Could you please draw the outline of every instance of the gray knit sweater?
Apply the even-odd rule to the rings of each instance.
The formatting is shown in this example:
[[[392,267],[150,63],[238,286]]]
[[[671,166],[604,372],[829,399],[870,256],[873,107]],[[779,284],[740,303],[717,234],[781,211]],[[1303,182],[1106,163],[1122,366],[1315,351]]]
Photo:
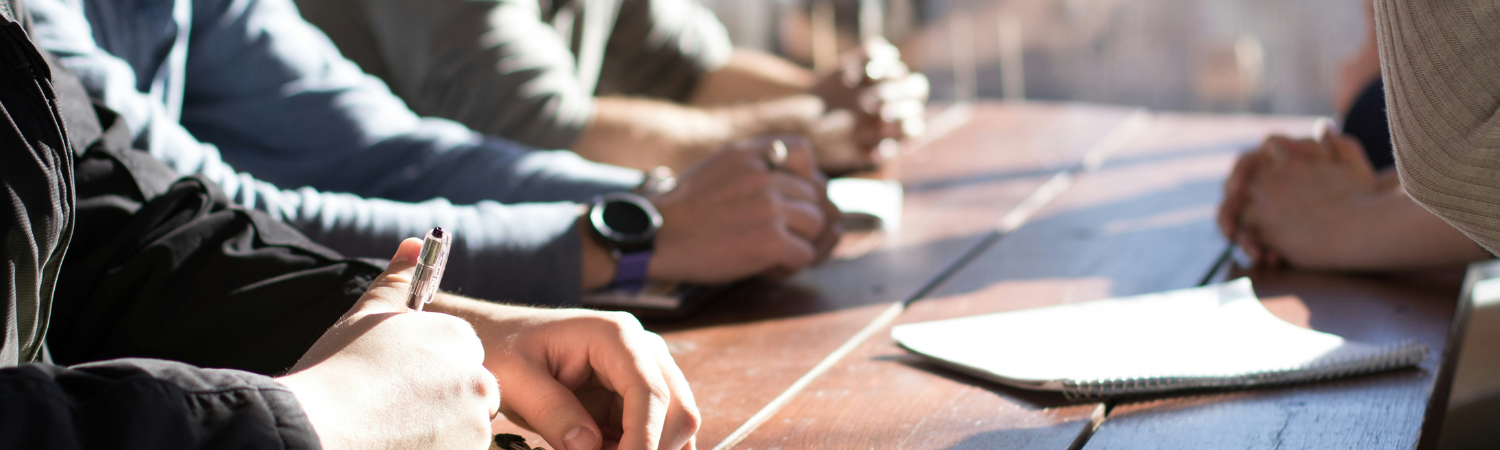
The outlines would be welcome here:
[[[1400,177],[1405,189],[1415,200],[1493,253],[1500,252],[1500,3],[1495,0],[1375,0],[1376,23],[1392,138]]]

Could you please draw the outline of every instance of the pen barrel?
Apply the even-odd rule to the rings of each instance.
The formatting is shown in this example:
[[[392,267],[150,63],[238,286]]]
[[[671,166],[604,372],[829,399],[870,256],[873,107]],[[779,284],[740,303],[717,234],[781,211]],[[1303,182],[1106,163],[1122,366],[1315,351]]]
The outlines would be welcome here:
[[[419,264],[416,269],[412,283],[409,297],[407,302],[409,308],[415,311],[421,311],[426,303],[430,302],[432,297],[436,293],[437,286],[440,281],[441,269],[436,266],[431,266],[423,264]]]
[[[449,247],[451,243],[451,234],[445,232],[440,228],[434,228],[425,237],[417,262],[407,303],[409,308],[415,311],[421,311],[425,305],[431,301],[439,287],[447,260]]]
[[[419,268],[423,266],[439,266],[446,259],[447,241],[441,238],[435,238],[430,235],[425,240],[418,259]]]

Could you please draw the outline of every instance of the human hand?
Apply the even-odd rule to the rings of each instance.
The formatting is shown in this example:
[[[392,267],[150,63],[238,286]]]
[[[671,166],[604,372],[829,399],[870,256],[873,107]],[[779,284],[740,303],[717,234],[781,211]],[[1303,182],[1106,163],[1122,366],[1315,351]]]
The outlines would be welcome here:
[[[500,411],[512,422],[535,431],[557,450],[632,449],[693,449],[700,416],[688,384],[659,335],[646,331],[630,314],[573,309],[544,309],[494,304],[444,295],[433,302],[433,308],[464,317],[473,323],[487,351],[485,365],[495,373],[506,392]]]
[[[842,231],[838,223],[838,210],[827,198],[826,181],[816,168],[815,159],[806,141],[800,138],[782,137],[788,155],[781,170],[771,170],[768,163],[775,138],[765,138],[734,144],[699,163],[680,176],[675,189],[651,199],[664,218],[663,228],[657,234],[655,252],[647,272],[650,279],[707,284],[723,283],[763,274],[782,275],[797,271],[823,259],[831,252]]]
[[[824,119],[812,127],[820,163],[824,169],[836,172],[873,167],[888,155],[883,154],[895,149],[895,141],[921,134],[925,129],[924,112],[930,88],[927,78],[919,73],[913,73],[900,59],[899,51],[887,41],[877,38],[866,42],[862,47],[843,56],[839,69],[827,75],[811,91],[824,100],[830,112]]]
[[[1372,245],[1360,232],[1372,227],[1379,217],[1370,217],[1368,204],[1375,195],[1390,187],[1382,187],[1375,172],[1368,162],[1358,141],[1326,131],[1321,140],[1293,140],[1273,135],[1258,151],[1259,155],[1241,159],[1241,163],[1251,165],[1250,169],[1237,168],[1230,181],[1239,187],[1226,186],[1226,200],[1220,211],[1220,225],[1258,265],[1278,265],[1284,262],[1301,268],[1324,269],[1349,266],[1348,256],[1356,253],[1358,247]]]
[[[1271,137],[1258,147],[1240,154],[1224,185],[1224,194],[1217,213],[1217,223],[1221,234],[1233,242],[1249,255],[1257,264],[1261,263],[1263,250],[1259,240],[1254,234],[1254,230],[1242,225],[1242,215],[1249,201],[1248,191],[1251,183],[1263,166],[1269,165],[1270,159]]]
[[[497,414],[500,393],[494,376],[481,365],[485,353],[472,327],[461,319],[443,314],[410,311],[405,305],[421,244],[417,238],[403,241],[385,272],[380,275],[352,308],[310,348],[287,375],[276,379],[296,395],[324,448],[331,450],[381,448],[485,448],[491,436],[489,422]]]

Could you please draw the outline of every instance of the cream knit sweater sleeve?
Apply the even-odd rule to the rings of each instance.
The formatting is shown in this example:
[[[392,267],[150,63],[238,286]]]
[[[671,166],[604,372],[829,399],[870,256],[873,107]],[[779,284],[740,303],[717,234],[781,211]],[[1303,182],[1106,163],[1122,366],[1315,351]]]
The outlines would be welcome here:
[[[1376,23],[1391,131],[1400,178],[1405,189],[1415,200],[1493,253],[1500,252],[1500,0],[1375,0]]]

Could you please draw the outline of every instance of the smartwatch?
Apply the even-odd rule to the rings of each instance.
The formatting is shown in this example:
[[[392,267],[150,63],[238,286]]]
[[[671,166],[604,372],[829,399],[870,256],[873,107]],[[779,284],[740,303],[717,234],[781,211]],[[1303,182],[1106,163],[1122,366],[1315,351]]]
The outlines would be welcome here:
[[[617,264],[616,272],[608,290],[621,291],[633,293],[640,291],[644,285],[649,265],[654,249],[654,239],[663,222],[662,217],[652,203],[639,195],[621,192],[606,194],[595,198],[588,214],[594,237],[599,243],[609,249]]]

